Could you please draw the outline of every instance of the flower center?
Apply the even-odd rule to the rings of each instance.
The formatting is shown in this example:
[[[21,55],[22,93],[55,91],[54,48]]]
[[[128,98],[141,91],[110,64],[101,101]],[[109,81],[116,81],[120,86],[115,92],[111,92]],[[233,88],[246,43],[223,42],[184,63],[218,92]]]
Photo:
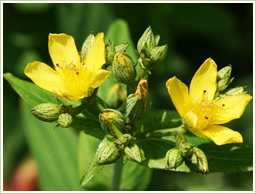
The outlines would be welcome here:
[[[79,94],[84,93],[84,88],[87,81],[86,76],[87,69],[85,65],[84,64],[84,60],[82,63],[78,63],[76,64],[72,61],[68,63],[65,61],[59,61],[59,62],[55,64],[55,69],[56,71],[62,78],[67,85],[68,88],[75,94]]]
[[[202,91],[204,92],[202,100],[198,103],[192,108],[192,112],[196,114],[198,118],[197,125],[198,129],[204,129],[214,124],[215,124],[216,120],[218,120],[220,114],[221,116],[225,110],[225,104],[220,104],[219,101],[221,99],[217,99],[210,101],[207,97],[207,92],[206,90]]]

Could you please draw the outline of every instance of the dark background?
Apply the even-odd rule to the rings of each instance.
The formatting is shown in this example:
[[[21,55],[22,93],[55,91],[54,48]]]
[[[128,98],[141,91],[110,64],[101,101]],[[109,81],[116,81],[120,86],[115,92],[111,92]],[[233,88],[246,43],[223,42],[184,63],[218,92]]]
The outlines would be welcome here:
[[[164,109],[174,109],[165,86],[166,81],[174,75],[188,85],[195,72],[208,56],[215,60],[219,68],[232,64],[233,69],[232,74],[235,78],[231,86],[248,86],[248,92],[252,95],[253,89],[253,3],[209,3],[205,4],[193,3],[168,4],[164,3],[154,4],[145,3],[141,4],[123,4],[119,3],[107,4],[23,4],[14,4],[4,3],[3,16],[3,49],[3,73],[10,72],[20,78],[28,80],[23,72],[26,65],[30,62],[37,60],[51,64],[47,46],[49,33],[65,33],[71,35],[75,38],[78,49],[82,46],[83,41],[90,31],[99,32],[106,32],[111,23],[117,19],[121,18],[127,21],[133,41],[135,45],[146,28],[150,25],[153,30],[154,34],[161,34],[160,45],[168,44],[169,48],[167,58],[153,69],[153,73],[149,80],[149,87],[153,108]],[[242,173],[231,173],[227,174],[219,173],[205,175],[177,173],[159,170],[153,170],[153,176],[148,190],[252,190],[253,181],[252,172]],[[4,139],[3,145],[4,179],[7,180],[17,166],[29,153],[25,138],[20,125],[20,118],[18,106],[19,97],[4,79],[3,97]],[[240,120],[230,122],[227,126],[238,131],[243,135],[245,144],[253,146],[253,103],[251,102]]]

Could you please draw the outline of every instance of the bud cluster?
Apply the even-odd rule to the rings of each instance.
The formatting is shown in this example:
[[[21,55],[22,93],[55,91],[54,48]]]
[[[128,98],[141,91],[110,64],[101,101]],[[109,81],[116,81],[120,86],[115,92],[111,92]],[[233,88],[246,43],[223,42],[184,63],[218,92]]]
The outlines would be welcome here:
[[[101,150],[99,155],[98,162],[100,165],[105,164],[115,163],[120,156],[123,150],[124,154],[124,160],[128,159],[133,161],[140,162],[145,159],[143,150],[134,142],[136,139],[130,135],[126,129],[126,125],[125,120],[121,112],[118,111],[113,109],[105,109],[99,116],[99,120],[102,128],[107,134],[106,136],[108,143],[104,144],[104,146]]]
[[[62,104],[46,103],[42,103],[32,109],[31,112],[34,116],[43,121],[48,122],[52,122],[56,121],[61,127],[65,128],[69,127],[73,120],[72,116],[69,114],[71,109],[71,106],[66,106]]]
[[[139,61],[140,64],[143,69],[151,70],[153,66],[153,64],[160,62],[166,57],[168,48],[167,44],[162,46],[158,46],[159,40],[160,40],[160,36],[158,35],[154,36],[153,32],[150,26],[145,30],[145,31],[139,40],[137,45],[137,49],[140,58]]]
[[[231,84],[234,79],[234,77],[231,78],[231,76],[232,66],[230,65],[219,70],[217,74],[217,88],[216,92],[215,97],[224,98],[230,96],[238,95],[240,94],[247,93],[246,88],[248,87],[244,86],[240,86],[232,88],[231,88],[227,90],[227,87]]]
[[[167,151],[166,156],[166,168],[169,169],[175,169],[179,167],[183,162],[193,171],[205,174],[208,173],[208,164],[207,159],[203,151],[193,145],[185,140],[182,140],[179,145]]]

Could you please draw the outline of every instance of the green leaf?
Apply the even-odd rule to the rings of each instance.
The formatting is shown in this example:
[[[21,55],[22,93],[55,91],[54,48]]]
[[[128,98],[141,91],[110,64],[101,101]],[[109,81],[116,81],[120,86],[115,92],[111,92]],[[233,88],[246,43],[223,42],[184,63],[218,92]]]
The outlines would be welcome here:
[[[80,131],[84,131],[83,132],[99,139],[102,140],[106,134],[101,127],[99,122],[93,120],[80,117],[75,117],[72,122],[71,127]]]
[[[212,141],[209,143],[203,144],[198,147],[202,150],[203,150],[207,157],[210,172],[239,172],[252,171],[253,169],[253,149],[250,147],[243,144],[232,144],[220,146],[215,145]]]
[[[143,134],[156,131],[157,130],[164,129],[168,129],[177,127],[181,126],[182,122],[180,117],[178,113],[176,111],[162,110],[151,110],[147,115],[146,117],[136,124],[137,132],[139,133],[143,133]]]
[[[16,77],[10,73],[6,73],[5,72],[4,77],[9,83],[12,87],[20,96],[22,98],[29,104],[33,106],[37,106],[37,105],[42,103],[49,102],[56,103],[57,101],[57,97],[50,92],[45,90],[30,82],[22,80]],[[64,100],[60,99],[62,103],[67,104],[71,104],[78,105],[79,103],[79,101],[73,102],[68,102]]]
[[[207,158],[209,167],[209,173],[216,172],[240,172],[249,171],[253,170],[253,149],[243,144],[239,145],[234,144],[219,146],[215,145],[212,141],[207,143],[201,143],[198,147],[203,150]],[[170,149],[175,146],[174,141],[168,140],[157,138],[149,138],[145,139],[142,139],[138,141],[139,146],[145,151],[146,160],[140,164],[145,165],[150,168],[165,169],[166,163],[165,158],[166,152]],[[190,170],[183,162],[182,166],[178,167],[175,171],[190,172]]]
[[[120,185],[120,190],[125,191],[132,191],[130,190],[142,191],[146,189],[150,181],[151,175],[151,170],[148,168],[133,162],[127,161],[123,168],[122,177]],[[88,167],[91,162],[91,158],[95,155],[97,148],[101,141],[95,138],[82,133],[80,133],[79,137],[78,160],[78,164],[80,177],[82,176]],[[84,187],[88,190],[102,190],[106,191],[111,189],[113,174],[114,164],[105,165],[105,166],[102,170],[98,168],[98,173],[93,174],[95,175]]]
[[[98,148],[93,156],[91,161],[88,166],[85,172],[80,181],[80,185],[84,185],[92,179],[94,175],[98,173],[104,166],[105,165],[98,165],[98,158],[100,150],[103,145],[107,143],[107,138],[104,138],[98,147]],[[78,166],[81,166],[81,162],[80,165]]]
[[[54,126],[53,124],[45,123],[41,122],[30,114],[28,114],[31,108],[31,107],[22,100],[21,106],[23,127],[28,144],[33,156],[35,159],[38,167],[39,173],[39,181],[40,189],[47,191],[82,190],[82,187],[79,186],[79,179],[77,165],[77,159],[76,155],[77,151],[77,138],[76,134],[72,131],[68,129],[58,130],[51,130]]]

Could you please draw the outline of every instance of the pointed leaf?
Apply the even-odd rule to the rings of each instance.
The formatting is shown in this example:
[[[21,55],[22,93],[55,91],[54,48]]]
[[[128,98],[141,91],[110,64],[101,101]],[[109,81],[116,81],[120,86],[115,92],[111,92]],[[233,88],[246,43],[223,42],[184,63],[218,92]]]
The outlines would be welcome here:
[[[34,117],[28,113],[30,111],[31,107],[23,101],[21,103],[22,117],[23,127],[28,144],[33,156],[35,159],[38,167],[39,173],[39,184],[41,190],[46,191],[82,190],[83,188],[79,186],[79,179],[77,171],[77,159],[76,155],[77,151],[77,138],[76,134],[72,131],[68,129],[62,130],[52,130],[55,124],[44,123]]]

